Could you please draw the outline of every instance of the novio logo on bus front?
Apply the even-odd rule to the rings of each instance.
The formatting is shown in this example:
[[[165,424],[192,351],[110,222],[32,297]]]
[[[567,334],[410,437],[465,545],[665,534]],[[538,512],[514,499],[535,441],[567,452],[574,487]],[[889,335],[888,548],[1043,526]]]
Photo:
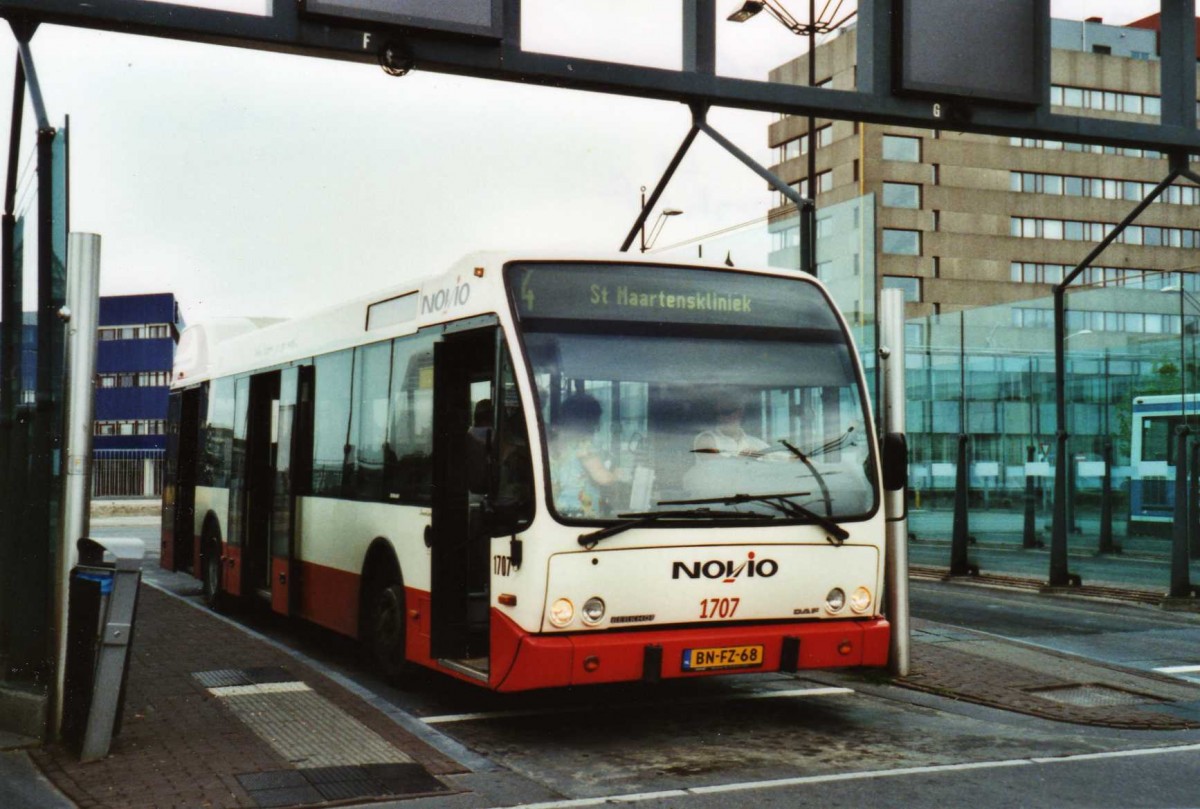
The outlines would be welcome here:
[[[472,289],[470,283],[459,278],[453,284],[430,289],[422,289],[420,304],[420,315],[441,314],[466,305],[470,300]]]
[[[682,575],[690,579],[704,578],[714,580],[719,579],[726,583],[731,583],[740,577],[751,578],[757,577],[770,578],[778,572],[779,564],[773,559],[755,559],[755,552],[749,552],[746,560],[739,563],[732,560],[711,559],[704,561],[683,562],[675,560],[672,564],[672,579],[678,580]]]

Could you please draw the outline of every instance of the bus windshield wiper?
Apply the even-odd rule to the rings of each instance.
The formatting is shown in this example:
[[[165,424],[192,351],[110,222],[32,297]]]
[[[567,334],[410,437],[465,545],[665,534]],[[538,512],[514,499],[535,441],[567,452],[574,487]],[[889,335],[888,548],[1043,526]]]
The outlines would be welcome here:
[[[850,534],[833,520],[789,499],[809,495],[809,491],[792,493],[752,495],[748,494],[736,494],[724,497],[689,500],[660,501],[659,505],[695,505],[716,503],[726,505],[732,505],[742,503],[764,503],[791,517],[807,519],[818,524],[833,536],[828,538],[832,544],[841,546]]]
[[[695,509],[625,513],[617,515],[622,522],[579,536],[578,543],[585,548],[591,549],[602,540],[630,529],[667,519],[695,520],[761,517],[765,515],[749,515],[744,512],[716,510],[705,508]],[[668,501],[663,501],[659,504],[664,504]]]

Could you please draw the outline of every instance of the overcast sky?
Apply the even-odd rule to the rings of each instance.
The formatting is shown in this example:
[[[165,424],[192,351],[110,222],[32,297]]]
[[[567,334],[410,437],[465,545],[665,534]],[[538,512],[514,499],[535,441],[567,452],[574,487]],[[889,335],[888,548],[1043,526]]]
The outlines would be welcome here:
[[[189,322],[226,314],[293,316],[412,277],[436,273],[467,251],[497,248],[617,249],[637,214],[639,186],[653,187],[691,123],[683,105],[414,72],[403,78],[387,77],[378,67],[45,26],[34,37],[32,48],[51,122],[71,118],[71,229],[102,234],[102,294],[174,291]],[[667,67],[679,65],[679,3],[670,0],[525,0],[525,48]],[[698,139],[661,201],[686,213],[668,221],[659,244],[671,243],[763,216],[772,199],[763,182],[704,136]],[[804,50],[802,41],[763,14],[743,25],[718,24],[719,72],[754,79]],[[765,141],[770,115],[715,109],[709,122],[766,166],[773,162]],[[1053,14],[1063,17],[1101,16],[1119,25],[1158,10],[1157,0],[1053,0]],[[16,49],[11,37],[0,37],[0,87],[9,88]],[[199,0],[194,4],[261,14],[264,0]],[[718,0],[721,18],[741,5],[741,0]],[[9,101],[0,102],[0,131],[7,132]],[[806,11],[804,0],[782,0],[795,14]],[[32,133],[22,143],[23,159],[32,152]]]

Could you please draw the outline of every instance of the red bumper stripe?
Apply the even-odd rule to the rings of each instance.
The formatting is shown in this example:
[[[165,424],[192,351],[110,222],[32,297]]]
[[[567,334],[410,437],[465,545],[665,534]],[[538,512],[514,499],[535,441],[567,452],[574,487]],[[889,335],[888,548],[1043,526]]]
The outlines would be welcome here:
[[[690,629],[592,633],[568,635],[531,635],[520,629],[503,614],[493,610],[493,687],[501,691],[516,691],[540,688],[639,680],[643,678],[647,647],[661,648],[661,678],[708,676],[731,672],[748,673],[780,670],[784,638],[799,639],[798,669],[807,669],[868,666],[881,667],[887,665],[890,625],[882,618],[854,620],[763,625],[704,627]],[[684,651],[690,649],[751,645],[763,645],[764,660],[760,665],[748,668],[694,672],[683,670]],[[501,667],[502,657],[501,650],[511,650],[511,665]]]

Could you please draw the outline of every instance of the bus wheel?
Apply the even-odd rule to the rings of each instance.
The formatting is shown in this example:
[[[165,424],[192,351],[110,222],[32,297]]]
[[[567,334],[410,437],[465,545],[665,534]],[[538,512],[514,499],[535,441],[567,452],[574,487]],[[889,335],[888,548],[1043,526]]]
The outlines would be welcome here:
[[[210,539],[205,545],[206,549],[203,562],[203,588],[202,593],[205,604],[215,611],[221,611],[224,605],[224,600],[220,582],[222,569],[218,543]]]
[[[383,582],[372,593],[369,602],[369,612],[367,624],[367,648],[372,661],[382,675],[391,682],[399,682],[410,669],[405,658],[406,648],[405,592],[402,585],[394,582]]]

